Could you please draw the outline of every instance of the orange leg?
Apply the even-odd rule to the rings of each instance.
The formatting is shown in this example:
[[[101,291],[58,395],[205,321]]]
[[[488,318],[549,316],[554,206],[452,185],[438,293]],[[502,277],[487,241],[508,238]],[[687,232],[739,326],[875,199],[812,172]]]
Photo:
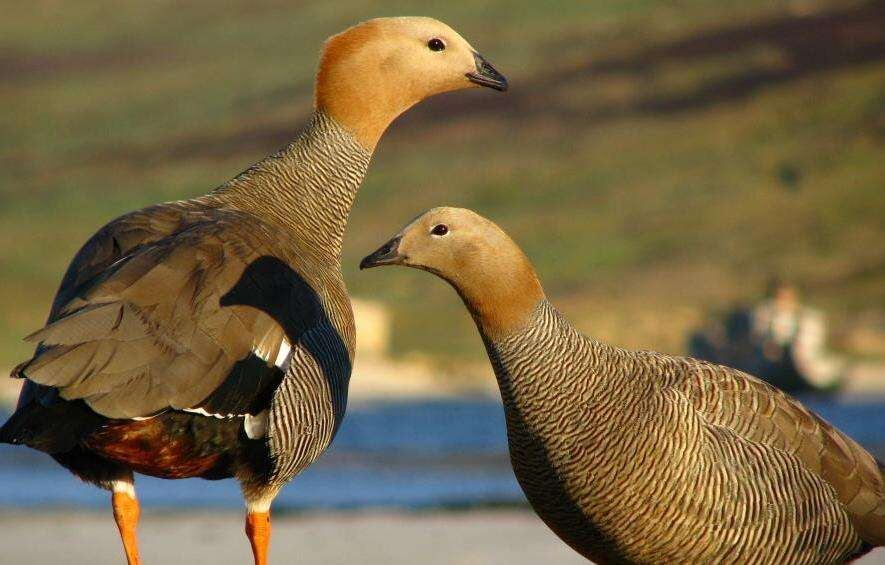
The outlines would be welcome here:
[[[268,565],[268,550],[271,532],[270,517],[269,512],[249,512],[246,514],[245,531],[251,545],[253,553],[255,565]]]
[[[136,530],[140,514],[140,507],[137,499],[133,496],[126,492],[113,492],[112,497],[112,501],[114,516],[119,530],[127,560],[128,565],[140,565],[141,561],[139,556]]]

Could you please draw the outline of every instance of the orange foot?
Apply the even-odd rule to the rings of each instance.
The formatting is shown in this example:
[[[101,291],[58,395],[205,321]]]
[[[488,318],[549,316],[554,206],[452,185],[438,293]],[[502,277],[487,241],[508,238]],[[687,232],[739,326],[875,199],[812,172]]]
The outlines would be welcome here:
[[[140,514],[140,507],[137,499],[125,492],[114,492],[112,495],[112,503],[114,515],[120,534],[123,543],[128,565],[140,565],[141,561],[139,556],[136,530]]]
[[[253,551],[254,561],[254,565],[268,565],[268,550],[271,531],[270,518],[269,512],[249,512],[246,516],[245,530]]]

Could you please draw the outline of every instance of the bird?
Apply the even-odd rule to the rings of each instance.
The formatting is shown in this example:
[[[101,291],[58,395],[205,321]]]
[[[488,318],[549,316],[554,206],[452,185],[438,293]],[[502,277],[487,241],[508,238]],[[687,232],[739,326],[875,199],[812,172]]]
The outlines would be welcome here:
[[[454,287],[475,321],[495,374],[504,406],[510,457],[514,473],[531,506],[552,531],[582,556],[599,563],[835,563],[853,559],[885,542],[885,468],[870,453],[787,394],[750,375],[731,368],[689,358],[617,348],[581,334],[548,300],[530,259],[499,226],[469,209],[442,207],[426,211],[359,264],[362,269],[396,264],[434,273]]]
[[[44,327],[25,338],[36,345],[33,356],[16,367],[11,376],[25,380],[16,410],[0,430],[0,442],[25,445],[47,453],[79,478],[111,492],[111,503],[128,564],[140,563],[136,530],[140,512],[132,472],[170,479],[193,477],[238,480],[246,506],[245,527],[256,565],[268,563],[271,503],[281,488],[328,448],[344,417],[355,346],[353,313],[341,271],[341,246],[349,213],[380,137],[395,118],[415,104],[437,93],[483,87],[504,91],[508,81],[457,32],[438,20],[422,17],[393,17],[367,20],[329,38],[323,47],[315,80],[313,115],[295,140],[203,196],[151,206],[118,217],[97,231],[78,251],[64,275]]]

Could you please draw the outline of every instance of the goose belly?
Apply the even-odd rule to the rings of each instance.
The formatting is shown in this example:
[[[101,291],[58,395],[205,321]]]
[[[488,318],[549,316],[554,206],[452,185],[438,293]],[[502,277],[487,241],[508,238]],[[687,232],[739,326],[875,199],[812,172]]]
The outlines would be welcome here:
[[[97,455],[143,474],[168,479],[199,477],[218,479],[234,476],[236,463],[244,441],[251,442],[240,433],[243,428],[242,418],[219,419],[191,413],[167,412],[151,418],[140,420],[110,420],[83,440],[84,447]]]
[[[523,421],[508,415],[508,433],[514,472],[531,505],[546,524],[561,538],[582,555],[597,562],[748,563],[830,563],[843,561],[859,550],[862,543],[831,487],[787,453],[770,451],[740,439],[727,430],[706,426],[685,411],[684,417],[661,406],[640,412],[645,416],[603,421],[555,410],[546,412],[555,416]],[[581,422],[572,427],[563,422]]]

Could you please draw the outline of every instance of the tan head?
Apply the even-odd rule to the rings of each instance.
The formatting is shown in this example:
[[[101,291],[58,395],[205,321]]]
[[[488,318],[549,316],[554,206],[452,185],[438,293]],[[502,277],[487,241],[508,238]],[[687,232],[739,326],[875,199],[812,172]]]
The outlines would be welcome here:
[[[372,150],[385,129],[396,117],[413,105],[434,94],[466,88],[484,86],[499,90],[507,90],[507,80],[478,54],[466,40],[444,23],[426,17],[395,17],[368,20],[330,38],[324,48],[316,80],[315,105],[321,110],[352,131],[364,146]]]
[[[458,208],[442,207],[432,209],[417,218],[387,243],[362,260],[360,269],[386,265],[401,265],[429,271],[449,282],[458,291],[483,333],[492,340],[499,339],[523,327],[540,300],[544,298],[543,289],[529,260],[515,242],[496,224],[470,210]]]

